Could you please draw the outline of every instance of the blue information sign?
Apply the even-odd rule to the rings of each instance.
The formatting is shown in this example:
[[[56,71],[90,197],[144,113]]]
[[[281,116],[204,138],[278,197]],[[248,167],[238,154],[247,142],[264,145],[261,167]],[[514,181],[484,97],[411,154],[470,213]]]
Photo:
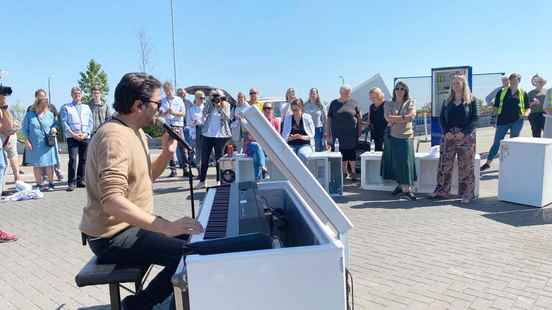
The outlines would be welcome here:
[[[462,66],[458,67],[432,68],[432,87],[431,106],[432,110],[431,125],[431,146],[439,145],[441,140],[442,131],[439,120],[442,105],[448,97],[450,92],[451,84],[453,78],[458,75],[462,75],[466,76],[470,89],[472,89],[472,66]]]

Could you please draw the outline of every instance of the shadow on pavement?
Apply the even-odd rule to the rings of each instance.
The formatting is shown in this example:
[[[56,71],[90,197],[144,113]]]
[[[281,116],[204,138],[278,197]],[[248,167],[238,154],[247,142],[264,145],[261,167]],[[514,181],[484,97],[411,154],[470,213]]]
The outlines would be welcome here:
[[[552,224],[552,207],[534,209],[536,208],[532,207],[525,210],[519,210],[507,212],[488,214],[482,215],[485,217],[501,223],[517,227],[533,226],[542,225]]]
[[[496,197],[488,197],[475,200],[468,204],[462,204],[459,199],[433,200],[428,194],[417,195],[418,200],[412,201],[392,196],[390,192],[376,191],[370,191],[359,189],[361,188],[351,186],[346,188],[344,196],[333,198],[337,203],[344,204],[344,207],[355,209],[408,209],[434,207],[451,206],[487,213],[508,212],[524,210],[531,210],[535,208],[496,200]]]

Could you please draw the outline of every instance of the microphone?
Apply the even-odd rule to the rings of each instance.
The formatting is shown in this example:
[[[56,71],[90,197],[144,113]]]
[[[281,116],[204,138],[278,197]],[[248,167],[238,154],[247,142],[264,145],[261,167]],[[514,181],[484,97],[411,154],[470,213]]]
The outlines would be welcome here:
[[[192,147],[179,135],[169,126],[163,118],[159,117],[158,116],[155,120],[155,125],[159,126],[157,127],[162,127],[169,135],[172,139],[174,139],[183,146],[186,150],[191,151],[192,151]]]

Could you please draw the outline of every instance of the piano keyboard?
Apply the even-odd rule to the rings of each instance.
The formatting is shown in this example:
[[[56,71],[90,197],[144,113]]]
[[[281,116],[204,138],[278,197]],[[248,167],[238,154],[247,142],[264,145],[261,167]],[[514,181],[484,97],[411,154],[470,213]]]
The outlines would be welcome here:
[[[228,215],[230,195],[230,185],[225,185],[217,187],[213,203],[207,224],[205,228],[204,239],[206,240],[211,239],[222,238],[226,237],[227,226],[228,220]]]

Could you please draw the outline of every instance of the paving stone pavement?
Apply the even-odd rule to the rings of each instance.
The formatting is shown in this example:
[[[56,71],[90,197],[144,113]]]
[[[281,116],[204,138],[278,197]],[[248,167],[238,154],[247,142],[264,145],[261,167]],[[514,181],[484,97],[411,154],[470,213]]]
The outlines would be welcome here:
[[[494,163],[494,170],[482,177],[480,200],[466,206],[455,201],[435,202],[424,197],[415,202],[395,200],[387,193],[360,190],[357,184],[346,183],[344,196],[335,200],[355,225],[350,238],[352,252],[351,271],[354,277],[356,309],[552,309],[552,246],[552,219],[552,209],[537,209],[496,201],[498,164]],[[61,186],[58,191],[46,194],[44,199],[33,201],[0,203],[0,229],[16,233],[20,239],[16,242],[0,244],[0,309],[77,309],[98,310],[108,309],[108,287],[76,288],[73,277],[91,257],[90,249],[82,246],[78,229],[81,211],[86,198],[83,188],[69,194]],[[185,181],[177,178],[161,178],[155,185],[155,208],[159,214],[170,219],[190,214],[189,194]],[[487,150],[492,131],[487,129],[479,132],[478,150],[483,152]],[[30,170],[26,169],[25,179],[30,176]]]

